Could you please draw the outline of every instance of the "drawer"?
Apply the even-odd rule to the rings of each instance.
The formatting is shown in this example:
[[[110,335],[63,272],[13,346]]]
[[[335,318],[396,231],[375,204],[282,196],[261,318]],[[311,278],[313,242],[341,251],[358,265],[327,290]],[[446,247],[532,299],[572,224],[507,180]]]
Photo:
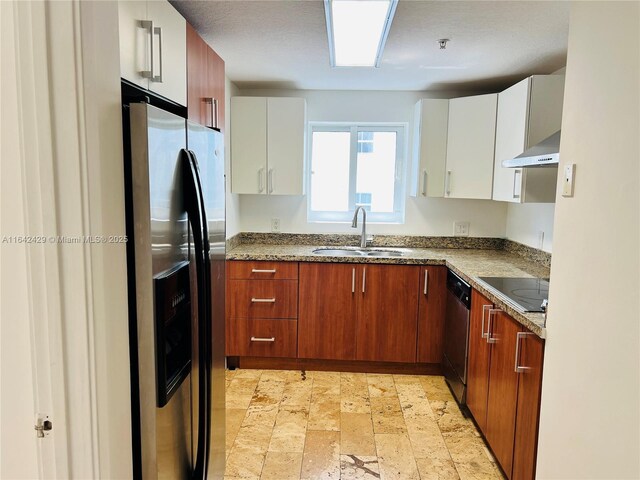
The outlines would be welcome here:
[[[282,357],[295,358],[297,354],[297,322],[293,320],[251,319],[231,319],[227,328],[227,355],[232,356]]]
[[[298,262],[279,262],[257,261],[229,261],[227,276],[231,279],[254,279],[259,280],[290,279],[298,279]]]
[[[298,280],[274,280],[270,281],[256,280],[230,280],[228,284],[228,315],[232,318],[286,318],[293,319],[297,318],[298,304]]]

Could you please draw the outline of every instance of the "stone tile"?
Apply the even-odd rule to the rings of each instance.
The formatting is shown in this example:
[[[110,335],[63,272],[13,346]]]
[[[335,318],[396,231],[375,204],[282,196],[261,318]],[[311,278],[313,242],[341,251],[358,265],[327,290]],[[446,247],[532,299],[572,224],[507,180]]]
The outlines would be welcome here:
[[[301,371],[297,370],[264,370],[260,378],[270,380],[287,382],[291,381],[300,380],[302,376]]]
[[[282,396],[281,404],[285,405],[308,406],[311,399],[313,380],[312,379],[302,380],[299,378],[297,379],[287,380],[284,389]]]
[[[228,454],[239,431],[241,425],[243,421],[246,414],[246,410],[242,409],[226,409],[226,450]]]
[[[261,378],[255,390],[250,403],[249,409],[250,411],[257,410],[261,410],[266,407],[267,409],[271,406],[277,406],[280,402],[282,398],[285,386],[285,382]]]
[[[425,393],[420,384],[397,384],[398,398],[401,406],[404,419],[408,429],[416,431],[428,431],[432,430],[434,426],[437,428],[434,415]]]
[[[329,431],[308,431],[305,444],[301,474],[301,479],[311,479],[315,480],[336,479],[340,479],[340,456],[339,452],[340,448],[340,433]]]
[[[328,399],[334,400],[340,396],[340,373],[336,372],[313,372],[312,401],[322,401]]]
[[[406,431],[406,426],[400,405],[397,397],[388,397],[370,397],[373,424],[375,433],[402,433]]]
[[[238,409],[243,408],[248,408],[258,383],[258,378],[251,378],[239,377],[237,372],[231,381],[226,391],[226,407]]]
[[[248,480],[259,479],[262,470],[265,454],[256,451],[252,449],[248,449],[234,445],[230,453],[226,463],[225,476],[233,477],[237,477]]]
[[[420,476],[412,452],[410,440],[406,434],[375,434],[376,447],[381,476],[385,480],[419,480]]]
[[[246,369],[236,369],[235,372],[235,378],[246,378],[259,379],[262,373],[262,370]]]
[[[366,374],[342,374],[340,387],[341,411],[347,413],[365,413],[369,414],[371,410],[369,398],[369,389]]]
[[[411,442],[415,458],[427,458],[448,460],[452,459],[441,434],[435,423],[433,431],[415,431],[409,430],[408,435]]]
[[[286,452],[271,452],[267,452],[260,480],[299,480],[303,456],[302,452],[298,453]]]
[[[444,401],[453,400],[453,397],[446,383],[443,376],[420,376],[420,382],[427,395],[427,396],[430,401],[435,400],[439,400]]]
[[[460,478],[453,462],[451,459],[430,458],[421,458],[416,460],[417,465],[421,480],[459,480]]]
[[[452,459],[455,465],[461,480],[499,479],[503,478],[500,473],[493,463],[489,455],[486,447],[481,438],[456,435],[443,437]]]
[[[334,397],[323,398],[322,401],[314,402],[313,398],[311,403],[307,428],[309,430],[323,430],[340,431],[340,401]]]
[[[370,397],[395,397],[396,393],[395,384],[393,379],[393,375],[373,374],[367,374],[367,379]]]
[[[367,457],[376,455],[376,450],[371,414],[345,413],[341,413],[340,428],[340,453],[343,455],[347,454]]]
[[[436,420],[443,436],[452,435],[466,435],[472,437],[480,437],[472,420],[464,417],[454,399],[448,401],[432,401],[430,404]]]
[[[302,453],[304,450],[305,438],[309,411],[307,406],[289,406],[281,406],[276,418],[269,446],[269,451],[278,452],[297,452]]]
[[[341,480],[364,480],[381,479],[380,474],[377,456],[374,456],[341,455]]]
[[[480,463],[471,463],[455,464],[460,480],[504,480],[505,478],[496,466],[482,462]]]

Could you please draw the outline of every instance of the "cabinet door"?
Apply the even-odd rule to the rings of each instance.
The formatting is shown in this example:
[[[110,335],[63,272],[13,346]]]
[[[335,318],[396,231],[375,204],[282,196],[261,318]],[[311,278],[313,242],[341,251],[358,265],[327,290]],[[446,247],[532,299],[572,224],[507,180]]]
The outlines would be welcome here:
[[[356,335],[357,341],[356,356],[358,360],[397,362],[416,362],[418,291],[420,268],[415,266],[385,265],[363,265],[360,281],[356,288],[359,297],[358,318]]]
[[[514,158],[525,150],[527,145],[527,135],[531,78],[527,78],[498,94],[495,148],[494,175],[493,184],[493,199],[501,201],[520,202],[523,169],[508,168],[502,167],[502,161]]]
[[[520,326],[504,312],[498,312],[492,316],[490,330],[491,356],[489,389],[487,407],[487,417],[485,435],[487,440],[508,478],[511,478],[513,456],[515,424],[519,376],[515,371],[515,359],[517,335]]]
[[[158,80],[151,79],[149,83],[149,89],[181,105],[187,105],[187,97],[186,21],[168,1],[151,1],[147,2],[148,18],[154,22],[154,31],[157,27],[159,31],[153,33],[154,49],[153,75],[162,78]]]
[[[207,119],[208,106],[205,102],[205,90],[207,82],[207,45],[201,38],[196,31],[191,25],[187,24],[187,79],[188,83],[187,88],[187,99],[188,119],[201,125],[205,125],[209,126]]]
[[[497,94],[484,95],[451,99],[449,103],[449,111],[445,187],[445,196],[452,198],[491,199],[492,195]]]
[[[356,344],[356,288],[361,267],[347,264],[313,263],[301,263],[299,269],[299,308],[298,331],[298,357],[305,358],[347,360],[355,360]]]
[[[269,194],[303,195],[303,183],[304,150],[305,144],[305,121],[306,103],[304,99],[300,98],[268,97],[267,102],[267,188]]]
[[[214,50],[207,46],[206,56],[207,70],[207,81],[205,91],[205,96],[212,101],[207,104],[208,109],[206,115],[205,125],[217,128],[224,132],[225,118],[225,64],[223,60]]]
[[[518,365],[524,367],[519,376],[517,411],[513,463],[513,471],[511,480],[533,480],[535,476],[538,431],[544,346],[544,341],[529,332],[523,332],[520,342]]]
[[[267,138],[267,99],[263,97],[232,97],[231,102],[231,171],[232,193],[239,194],[266,194]]]
[[[446,162],[449,99],[422,99],[415,106],[414,159],[418,164],[415,174],[417,182],[414,182],[412,195],[422,197],[444,197],[445,166]]]
[[[420,267],[417,349],[417,362],[424,363],[441,363],[443,352],[443,338],[446,301],[446,283],[447,271],[446,267],[434,266]]]
[[[148,79],[140,73],[150,69],[150,43],[151,37],[148,30],[142,26],[141,22],[147,19],[147,1],[118,1],[120,60],[121,77],[146,89],[150,86]]]
[[[468,407],[481,430],[486,433],[487,402],[488,398],[490,358],[491,346],[487,341],[486,336],[488,325],[488,314],[493,305],[489,300],[474,289],[472,292],[470,322],[468,360],[467,395],[466,399]]]

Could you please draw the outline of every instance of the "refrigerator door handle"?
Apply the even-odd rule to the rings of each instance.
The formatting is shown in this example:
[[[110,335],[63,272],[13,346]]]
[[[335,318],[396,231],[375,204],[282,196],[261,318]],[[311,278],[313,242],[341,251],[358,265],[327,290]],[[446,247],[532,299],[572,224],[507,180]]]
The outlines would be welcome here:
[[[184,199],[184,204],[193,233],[194,249],[198,295],[198,336],[199,358],[198,379],[199,383],[197,449],[196,458],[192,480],[206,480],[208,456],[209,428],[210,421],[209,408],[210,393],[208,351],[208,326],[209,310],[208,299],[209,291],[207,279],[208,240],[206,218],[204,214],[202,194],[197,164],[192,153],[183,149],[180,153],[182,168]]]

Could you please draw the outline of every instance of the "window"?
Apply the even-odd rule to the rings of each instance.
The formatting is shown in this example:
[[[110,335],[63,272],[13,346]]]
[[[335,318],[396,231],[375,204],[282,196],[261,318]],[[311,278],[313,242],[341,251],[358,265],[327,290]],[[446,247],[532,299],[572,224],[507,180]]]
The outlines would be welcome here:
[[[310,123],[311,133],[308,208],[308,220],[314,222],[350,222],[356,207],[363,206],[367,212],[367,221],[382,223],[402,223],[404,219],[404,169],[405,125],[361,125],[338,123]]]

